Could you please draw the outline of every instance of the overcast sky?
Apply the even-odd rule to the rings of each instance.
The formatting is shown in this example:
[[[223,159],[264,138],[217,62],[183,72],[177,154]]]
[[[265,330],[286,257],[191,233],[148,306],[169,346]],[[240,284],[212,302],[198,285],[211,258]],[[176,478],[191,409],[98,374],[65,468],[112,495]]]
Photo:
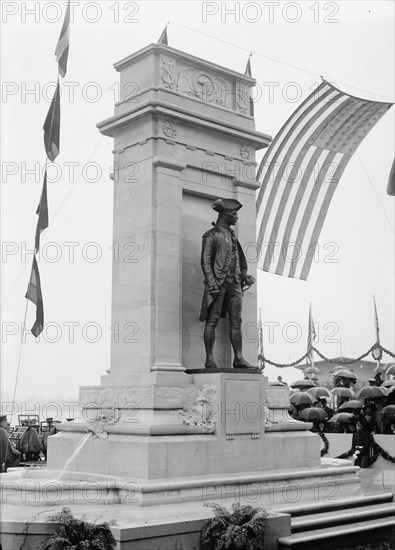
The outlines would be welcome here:
[[[62,84],[61,153],[49,172],[48,195],[51,227],[42,234],[42,255],[39,261],[47,327],[38,343],[30,333],[22,347],[16,401],[38,397],[46,401],[76,399],[79,385],[99,384],[99,378],[110,366],[112,202],[113,184],[110,178],[112,139],[100,136],[95,124],[112,115],[117,95],[118,74],[112,64],[156,40],[169,20],[169,45],[242,73],[252,51],[252,72],[257,81],[255,115],[257,130],[274,136],[295,108],[308,96],[323,76],[350,94],[377,101],[394,101],[394,2],[347,1],[336,2],[85,2],[74,2],[68,73]],[[344,356],[361,356],[374,342],[372,294],[376,296],[383,346],[394,351],[394,199],[385,193],[394,151],[394,111],[393,107],[378,123],[358,149],[344,173],[334,197],[319,242],[317,259],[306,282],[261,272],[258,276],[259,305],[264,323],[265,353],[269,359],[280,362],[294,360],[305,353],[309,302],[318,328],[318,348],[329,357],[340,355],[340,337]],[[63,18],[65,2],[2,2],[2,229],[3,255],[2,259],[3,401],[12,398],[21,344],[21,329],[26,307],[24,296],[29,279],[36,222],[35,213],[42,186],[41,174],[45,159],[42,127],[54,89],[57,69],[53,55]],[[35,308],[29,303],[27,327],[33,326]],[[292,382],[296,373],[284,369],[283,377]],[[271,376],[277,375],[276,369],[267,369]]]

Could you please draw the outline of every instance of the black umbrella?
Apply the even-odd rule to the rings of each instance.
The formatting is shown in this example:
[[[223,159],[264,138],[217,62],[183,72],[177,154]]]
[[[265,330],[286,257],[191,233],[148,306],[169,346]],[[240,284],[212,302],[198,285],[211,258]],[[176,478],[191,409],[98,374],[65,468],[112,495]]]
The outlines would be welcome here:
[[[371,399],[379,397],[383,397],[383,390],[376,386],[368,386],[362,388],[356,393],[355,397],[358,399]]]
[[[300,414],[298,418],[298,419],[308,421],[323,421],[327,419],[328,417],[327,413],[322,409],[317,407],[309,407],[311,408],[304,409]]]
[[[338,410],[340,410],[344,411],[348,409],[352,410],[357,409],[362,409],[363,405],[364,404],[360,401],[355,399],[346,402],[341,405]]]
[[[305,387],[308,388],[315,387],[315,385],[311,380],[306,379],[302,380],[298,380],[290,385],[293,388],[301,388]]]
[[[353,422],[353,423],[357,421],[357,419],[354,414],[349,413],[345,412],[341,412],[336,414],[330,418],[328,422],[333,423],[349,423]]]
[[[395,415],[395,404],[391,404],[384,407],[380,410],[380,413],[383,415]]]
[[[334,378],[335,377],[339,377],[352,379],[357,380],[359,379],[357,375],[347,369],[344,369],[344,368],[340,370],[333,373]]]
[[[354,393],[351,389],[343,387],[336,387],[331,390],[332,394],[339,397],[349,397],[349,398],[353,397]]]
[[[306,392],[300,392],[293,394],[290,398],[290,403],[294,405],[303,405],[307,404],[311,405],[313,402],[312,397]]]

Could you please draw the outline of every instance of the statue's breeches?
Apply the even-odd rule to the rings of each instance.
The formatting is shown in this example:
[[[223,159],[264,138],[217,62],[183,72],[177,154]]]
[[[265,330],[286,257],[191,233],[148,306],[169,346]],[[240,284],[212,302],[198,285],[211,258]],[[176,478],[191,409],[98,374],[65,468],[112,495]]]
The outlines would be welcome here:
[[[207,312],[206,321],[206,326],[209,325],[215,327],[221,317],[229,317],[230,327],[241,328],[242,293],[240,284],[225,282],[221,287],[219,295],[215,299],[210,305]]]

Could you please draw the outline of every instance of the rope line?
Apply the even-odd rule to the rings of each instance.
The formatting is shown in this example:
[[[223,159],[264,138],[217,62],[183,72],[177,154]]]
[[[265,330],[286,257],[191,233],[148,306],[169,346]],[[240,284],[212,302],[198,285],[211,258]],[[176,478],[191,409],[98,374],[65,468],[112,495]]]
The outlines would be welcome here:
[[[229,41],[222,39],[210,34],[182,24],[180,23],[172,23],[172,25],[184,28],[188,30],[202,35],[213,39],[241,50],[270,61],[298,70],[317,77],[321,77],[321,75],[315,72],[293,64],[265,55],[253,50],[245,48],[239,45]],[[375,96],[390,102],[393,102],[393,100],[379,94],[354,86],[345,82],[334,79],[329,79],[335,81],[339,84],[345,85],[356,90]]]
[[[376,343],[371,346],[369,350],[357,358],[350,361],[341,359],[336,360],[330,359],[325,356],[316,348],[312,346],[312,350],[316,352],[320,358],[332,364],[341,365],[346,365],[353,364],[359,361],[370,354],[376,349],[379,349],[386,354],[392,357],[395,357],[395,354],[377,343]],[[277,367],[281,368],[294,367],[300,363],[308,356],[310,352],[308,350],[301,358],[291,363],[277,363],[268,359],[264,355],[262,358],[264,362]]]

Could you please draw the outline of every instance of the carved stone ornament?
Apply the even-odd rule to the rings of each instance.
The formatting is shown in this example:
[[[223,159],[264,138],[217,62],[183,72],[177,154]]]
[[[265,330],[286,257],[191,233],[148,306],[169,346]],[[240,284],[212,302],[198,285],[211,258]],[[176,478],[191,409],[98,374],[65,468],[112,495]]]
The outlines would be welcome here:
[[[166,88],[173,89],[175,84],[176,76],[176,60],[167,56],[160,56],[160,74],[162,85]]]
[[[163,129],[163,133],[169,138],[175,138],[177,134],[177,131],[171,122],[167,121],[164,121],[162,129]]]
[[[250,87],[240,82],[237,82],[236,91],[236,107],[238,111],[244,114],[249,114]]]
[[[214,433],[217,420],[215,401],[216,389],[212,386],[205,385],[197,388],[197,395],[194,396],[193,400],[187,402],[184,406],[183,410],[178,411],[178,416],[181,423],[185,425],[199,427],[203,433]]]
[[[197,71],[193,67],[189,67],[180,71],[177,78],[177,91],[182,94],[190,95],[208,103],[212,103],[229,109],[233,109],[232,100],[232,92],[231,85],[221,77],[213,75],[207,72]]]
[[[251,158],[251,151],[249,147],[245,145],[242,145],[240,149],[240,154],[242,158],[247,160]]]

